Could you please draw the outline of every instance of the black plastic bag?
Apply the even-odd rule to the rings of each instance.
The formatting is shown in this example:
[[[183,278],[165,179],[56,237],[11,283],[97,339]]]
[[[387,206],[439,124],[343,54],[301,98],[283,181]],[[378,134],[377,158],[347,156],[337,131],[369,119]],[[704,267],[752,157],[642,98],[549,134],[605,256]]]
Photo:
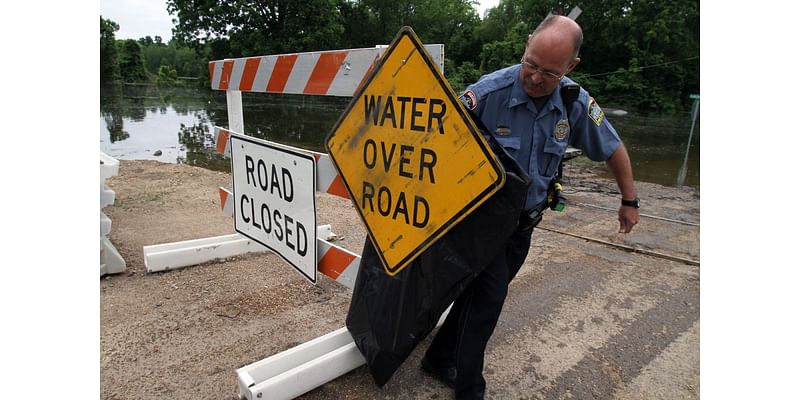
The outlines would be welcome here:
[[[383,386],[413,350],[435,327],[442,313],[505,245],[506,241],[515,230],[525,203],[529,178],[514,159],[489,135],[484,134],[492,150],[496,154],[506,173],[506,181],[502,188],[426,250],[395,276],[390,276],[385,272],[377,253],[370,240],[366,240],[346,322],[347,327],[360,351],[364,356],[376,384]],[[473,119],[485,133],[484,125],[473,114]]]

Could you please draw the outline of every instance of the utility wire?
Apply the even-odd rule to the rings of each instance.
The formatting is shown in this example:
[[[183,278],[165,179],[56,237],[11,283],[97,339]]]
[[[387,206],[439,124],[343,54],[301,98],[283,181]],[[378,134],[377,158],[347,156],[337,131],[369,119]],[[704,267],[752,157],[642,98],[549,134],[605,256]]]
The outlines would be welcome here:
[[[663,63],[645,66],[639,67],[634,67],[620,71],[619,70],[615,71],[602,73],[585,75],[586,77],[590,77],[603,76],[621,73],[636,72],[641,70],[663,66],[687,61],[700,58],[698,56],[694,56],[683,59],[665,62]]]

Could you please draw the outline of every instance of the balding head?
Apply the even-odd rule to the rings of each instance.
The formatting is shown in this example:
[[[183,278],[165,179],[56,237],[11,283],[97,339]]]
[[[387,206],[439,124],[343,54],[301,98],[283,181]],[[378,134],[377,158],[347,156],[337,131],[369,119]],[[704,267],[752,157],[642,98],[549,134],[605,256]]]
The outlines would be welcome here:
[[[520,75],[525,92],[532,98],[538,98],[548,95],[554,91],[563,76],[571,72],[580,61],[578,56],[583,36],[580,27],[571,19],[561,16],[552,16],[545,19],[529,37],[526,48],[521,60]]]
[[[573,20],[567,17],[559,15],[551,15],[539,24],[533,33],[529,35],[527,45],[529,46],[534,37],[538,35],[551,35],[555,38],[559,38],[562,40],[569,37],[572,44],[572,57],[577,59],[582,44],[583,38],[582,30],[578,24]]]

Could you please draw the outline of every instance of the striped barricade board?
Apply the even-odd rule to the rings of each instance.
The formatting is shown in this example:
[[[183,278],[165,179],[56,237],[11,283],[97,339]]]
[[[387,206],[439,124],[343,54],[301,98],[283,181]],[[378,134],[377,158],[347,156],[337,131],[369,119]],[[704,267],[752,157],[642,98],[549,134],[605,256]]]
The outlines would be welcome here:
[[[370,48],[337,50],[251,57],[209,61],[209,75],[211,79],[211,88],[216,90],[316,95],[339,96],[353,96],[369,75],[386,48],[385,46]],[[441,43],[424,46],[442,72],[444,64],[444,47]]]

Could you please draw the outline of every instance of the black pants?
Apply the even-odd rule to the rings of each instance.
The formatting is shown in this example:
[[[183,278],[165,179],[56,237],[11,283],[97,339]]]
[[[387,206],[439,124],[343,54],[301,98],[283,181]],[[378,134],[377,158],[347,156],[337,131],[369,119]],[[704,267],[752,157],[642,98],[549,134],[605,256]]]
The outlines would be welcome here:
[[[508,290],[509,284],[521,267],[528,253],[533,227],[527,226],[515,232],[506,244],[505,251],[500,251],[492,261],[469,285],[457,298],[448,316],[433,340],[425,356],[437,366],[446,367],[456,366],[457,374],[455,391],[456,399],[482,398],[485,391],[486,383],[483,376],[484,356],[486,345],[494,330],[502,309]]]

